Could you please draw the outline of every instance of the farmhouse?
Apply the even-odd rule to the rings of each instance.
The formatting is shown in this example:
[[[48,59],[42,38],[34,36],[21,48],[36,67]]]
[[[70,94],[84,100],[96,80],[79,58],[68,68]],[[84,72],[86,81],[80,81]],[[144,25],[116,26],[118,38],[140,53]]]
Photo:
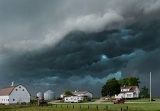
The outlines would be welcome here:
[[[79,96],[86,98],[92,98],[93,97],[92,93],[91,93],[87,91],[76,91],[71,93],[73,94],[72,95],[77,96],[81,97]],[[64,93],[60,95],[60,98],[64,98],[65,97]]]
[[[0,90],[0,104],[9,104],[24,103],[29,103],[30,101],[30,94],[27,89],[28,88],[26,88],[22,85],[21,84],[17,85],[14,85],[12,82],[12,85],[7,87],[4,87],[4,88]]]
[[[85,98],[92,98],[93,96],[90,92],[86,91],[74,91],[76,92],[72,92],[72,94],[77,96],[81,96]]]
[[[139,96],[139,92],[140,94],[139,88],[136,86],[123,86],[125,87],[121,87],[121,91],[120,94],[116,95],[115,94],[115,98],[138,98]]]

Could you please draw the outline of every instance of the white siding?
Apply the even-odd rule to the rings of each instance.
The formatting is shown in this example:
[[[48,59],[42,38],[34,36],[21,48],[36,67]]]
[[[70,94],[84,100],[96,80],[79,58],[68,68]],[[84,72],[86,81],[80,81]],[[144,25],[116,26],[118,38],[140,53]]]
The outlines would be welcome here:
[[[140,91],[139,90],[137,86],[134,92],[127,92],[121,93],[117,95],[115,95],[115,98],[138,98],[139,96]],[[122,90],[121,89],[121,91],[122,91]],[[124,90],[123,89],[123,91],[124,91]]]
[[[138,98],[139,96],[140,91],[139,90],[137,87],[135,90],[135,92],[133,96]]]
[[[42,92],[38,92],[37,95],[38,98],[44,98],[44,94]]]
[[[94,96],[92,94],[88,92],[89,93],[84,94],[89,98],[92,98]]]
[[[82,93],[84,92],[80,93],[72,93],[77,96],[81,96],[91,98],[94,96],[89,92]]]
[[[125,98],[125,94],[123,93],[119,93],[121,94],[115,95],[115,98]]]
[[[10,104],[21,103],[26,102],[24,103],[29,103],[30,101],[30,95],[26,88],[24,86],[20,85],[19,85],[13,89],[10,95],[4,96],[0,96],[0,103],[5,104]]]
[[[9,102],[12,103],[23,103],[21,102],[29,103],[30,101],[30,95],[26,88],[21,85],[20,85],[16,87],[15,87],[11,94],[10,93]]]
[[[49,90],[45,92],[44,95],[44,100],[51,100],[55,98],[55,93],[53,91]]]
[[[78,102],[76,103],[83,101],[83,97],[79,96],[69,96],[71,97],[66,97],[64,98],[64,102]]]
[[[0,96],[0,103],[9,104],[9,96]]]

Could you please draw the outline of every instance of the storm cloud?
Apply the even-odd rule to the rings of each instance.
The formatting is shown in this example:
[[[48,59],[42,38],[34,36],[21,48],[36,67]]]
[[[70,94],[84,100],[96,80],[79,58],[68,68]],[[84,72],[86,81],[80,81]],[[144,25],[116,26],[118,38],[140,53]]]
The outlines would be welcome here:
[[[149,72],[153,72],[153,85],[158,84],[159,72],[160,58],[159,60],[160,48],[160,37],[159,39],[160,31],[160,1],[156,0],[126,0],[128,1],[120,0],[114,0],[110,1],[102,0],[99,1],[95,0],[80,0],[82,1],[74,0],[45,0],[13,0],[0,0],[0,69],[1,80],[0,88],[9,85],[12,81],[26,85],[34,96],[37,91],[44,91],[48,89],[51,89],[57,93],[57,96],[65,90],[68,89],[73,91],[76,90],[88,90],[92,92],[95,97],[99,97],[102,85],[104,84],[106,80],[112,77],[120,78],[121,77],[136,76],[140,78],[141,82],[140,86],[144,85],[149,86]],[[158,96],[158,92],[153,92],[154,96]]]

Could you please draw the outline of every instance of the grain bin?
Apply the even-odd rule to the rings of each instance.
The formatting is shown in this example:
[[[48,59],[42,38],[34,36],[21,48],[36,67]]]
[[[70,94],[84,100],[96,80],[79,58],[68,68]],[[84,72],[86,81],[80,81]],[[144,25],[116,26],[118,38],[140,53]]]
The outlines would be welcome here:
[[[44,98],[44,94],[42,92],[38,92],[37,95],[38,98]]]
[[[55,93],[53,91],[49,90],[45,92],[44,95],[44,100],[51,100],[55,98]]]

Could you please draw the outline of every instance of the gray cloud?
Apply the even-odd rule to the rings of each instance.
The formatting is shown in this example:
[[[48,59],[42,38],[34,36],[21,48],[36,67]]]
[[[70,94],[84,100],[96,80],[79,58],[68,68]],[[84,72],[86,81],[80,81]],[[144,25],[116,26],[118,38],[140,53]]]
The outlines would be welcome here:
[[[74,90],[78,88],[82,90],[86,90],[89,88],[90,91],[95,93],[96,96],[100,96],[100,91],[98,92],[94,90],[93,86],[97,86],[97,89],[100,90],[105,81],[108,77],[114,77],[136,75],[142,80],[142,85],[147,84],[148,76],[144,76],[149,72],[152,71],[155,77],[159,77],[158,75],[159,71],[158,67],[159,63],[159,36],[160,32],[159,29],[160,25],[159,20],[160,19],[159,8],[160,2],[157,0],[152,1],[148,0],[130,0],[126,1],[122,0],[114,0],[110,1],[102,0],[98,1],[96,0],[79,1],[71,0],[67,1],[49,0],[45,1],[41,0],[14,0],[16,1],[8,0],[9,1],[1,0],[0,3],[0,74],[3,78],[0,78],[2,82],[0,87],[3,87],[13,81],[26,84],[34,94],[38,90],[42,90],[41,87],[44,87],[43,90],[52,89],[57,91],[57,95],[66,89]],[[155,79],[154,83],[157,84],[158,80]],[[82,87],[85,83],[86,88]],[[76,85],[74,80],[78,81]],[[35,89],[31,88],[32,84]]]

